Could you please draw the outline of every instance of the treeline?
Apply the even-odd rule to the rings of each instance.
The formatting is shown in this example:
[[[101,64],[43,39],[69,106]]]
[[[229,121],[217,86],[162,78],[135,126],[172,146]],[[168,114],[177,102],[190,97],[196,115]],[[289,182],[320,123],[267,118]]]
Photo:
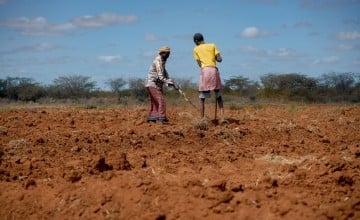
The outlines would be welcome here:
[[[260,82],[251,80],[241,76],[233,76],[228,79],[223,79],[224,86],[223,91],[223,95],[242,97],[248,98],[253,101],[260,98],[266,98],[287,100],[292,101],[315,102],[323,103],[330,102],[360,102],[360,73],[332,73],[324,74],[318,78],[314,78],[301,74],[293,73],[285,74],[267,74],[260,77]],[[78,75],[72,75],[70,76],[61,76],[55,79],[51,85],[43,85],[30,78],[18,77],[8,77],[4,79],[0,79],[0,98],[12,101],[31,101],[35,102],[42,98],[61,99],[74,99],[98,97],[116,97],[120,103],[129,97],[142,102],[147,99],[147,95],[144,85],[144,79],[140,78],[135,78],[126,80],[121,78],[110,79],[107,83],[109,90],[98,89],[96,81],[92,81],[90,77]],[[175,79],[184,91],[190,90],[197,91],[197,85],[189,79]]]
[[[360,73],[332,73],[324,74],[317,78],[309,77],[305,75],[294,73],[289,74],[267,74],[260,77],[261,85],[257,82],[253,82],[241,76],[233,77],[225,81],[225,91],[228,93],[235,93],[241,96],[246,96],[251,99],[262,98],[283,99],[284,100],[320,103],[335,102],[360,102]]]

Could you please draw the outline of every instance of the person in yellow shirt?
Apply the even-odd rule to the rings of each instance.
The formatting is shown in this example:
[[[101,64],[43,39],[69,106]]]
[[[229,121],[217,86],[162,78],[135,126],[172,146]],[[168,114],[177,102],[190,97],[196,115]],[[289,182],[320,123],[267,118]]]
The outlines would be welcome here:
[[[203,35],[201,33],[197,33],[193,35],[193,40],[196,46],[194,47],[193,52],[194,58],[197,62],[201,70],[200,72],[199,89],[199,95],[201,107],[200,108],[201,117],[204,118],[205,114],[205,99],[211,97],[211,91],[214,91],[216,99],[216,104],[219,108],[222,122],[224,119],[224,110],[222,96],[220,91],[222,87],[222,85],[219,71],[217,66],[217,62],[222,62],[222,58],[220,52],[217,48],[216,44],[212,43],[205,43]],[[215,116],[216,118],[216,111]]]

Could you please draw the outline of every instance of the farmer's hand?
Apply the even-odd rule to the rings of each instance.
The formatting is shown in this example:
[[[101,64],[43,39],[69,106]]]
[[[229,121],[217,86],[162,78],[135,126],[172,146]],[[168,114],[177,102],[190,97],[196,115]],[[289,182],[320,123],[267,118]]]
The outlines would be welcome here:
[[[174,81],[173,83],[172,79],[168,79],[166,82],[167,86],[170,87],[174,86]]]
[[[178,85],[176,85],[172,80],[166,84],[170,87],[172,87],[176,90],[180,89],[179,88]]]
[[[168,84],[169,87],[172,87],[176,90],[180,89],[179,88],[175,83],[173,84]]]

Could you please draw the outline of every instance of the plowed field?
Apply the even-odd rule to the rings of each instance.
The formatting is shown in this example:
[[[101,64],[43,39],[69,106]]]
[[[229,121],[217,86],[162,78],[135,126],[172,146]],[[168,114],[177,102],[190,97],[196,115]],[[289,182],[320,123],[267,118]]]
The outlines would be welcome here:
[[[169,124],[146,123],[147,108],[84,109],[65,107],[34,107],[8,108],[0,110],[0,219],[234,219],[360,219],[360,107],[356,105],[267,105],[263,104],[235,109],[225,109],[227,124],[218,124],[209,120],[206,129],[199,129],[197,118],[199,114],[191,106],[177,107],[168,106]],[[207,114],[212,115],[214,110],[209,108]]]

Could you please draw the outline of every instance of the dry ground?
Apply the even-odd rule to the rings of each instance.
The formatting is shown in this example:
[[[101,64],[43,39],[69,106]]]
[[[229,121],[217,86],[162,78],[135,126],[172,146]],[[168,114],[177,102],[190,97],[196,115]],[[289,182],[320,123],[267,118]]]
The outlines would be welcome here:
[[[233,219],[360,219],[360,105],[288,105],[266,105],[248,106],[233,110],[226,109],[227,124],[220,125],[209,121],[207,130],[200,130],[197,126],[198,113],[191,106],[177,107],[168,106],[169,125],[145,123],[147,109],[140,108],[84,109],[64,107],[40,107],[2,108],[0,114],[0,219]],[[212,116],[212,109],[207,109]]]

